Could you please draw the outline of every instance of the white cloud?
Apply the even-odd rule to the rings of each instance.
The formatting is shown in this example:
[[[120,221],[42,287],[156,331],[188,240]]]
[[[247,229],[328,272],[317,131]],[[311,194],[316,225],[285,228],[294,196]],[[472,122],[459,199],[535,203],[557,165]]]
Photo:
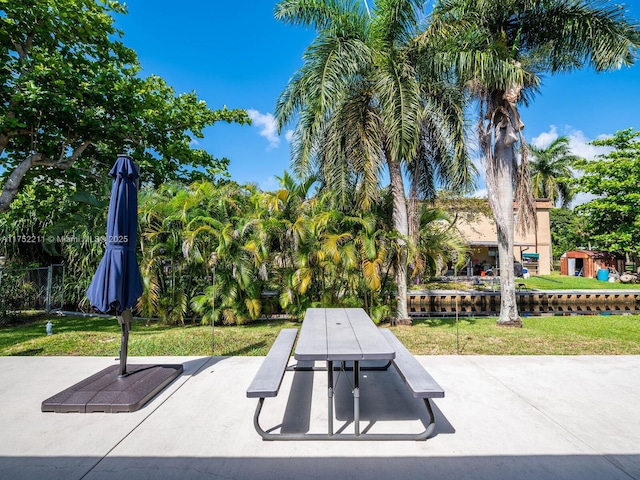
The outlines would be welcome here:
[[[295,130],[287,130],[285,134],[285,137],[288,143],[291,143],[292,140],[295,132],[293,131]]]
[[[269,143],[269,149],[279,147],[280,139],[277,132],[277,123],[274,117],[271,113],[261,113],[258,111],[250,108],[247,112],[252,121],[253,125],[259,128],[259,134],[267,139]]]
[[[572,154],[590,160],[595,159],[598,155],[607,153],[610,149],[589,144],[593,139],[588,139],[582,131],[574,129],[568,125],[562,128],[562,136],[566,136],[569,140],[569,146]],[[554,125],[550,125],[548,132],[543,132],[532,139],[531,144],[539,148],[546,148],[559,137],[558,128]],[[597,139],[610,137],[610,134],[600,134]]]
[[[555,125],[550,125],[550,132],[544,132],[537,136],[532,139],[531,144],[538,148],[544,148],[548,147],[551,143],[557,139],[558,137],[557,129]]]
[[[585,159],[592,160],[594,159],[599,155],[605,154],[612,149],[606,147],[600,147],[588,144],[592,140],[586,138],[583,132],[578,130],[574,130],[568,133],[570,147],[573,154]],[[601,135],[597,138],[605,138],[610,135]]]

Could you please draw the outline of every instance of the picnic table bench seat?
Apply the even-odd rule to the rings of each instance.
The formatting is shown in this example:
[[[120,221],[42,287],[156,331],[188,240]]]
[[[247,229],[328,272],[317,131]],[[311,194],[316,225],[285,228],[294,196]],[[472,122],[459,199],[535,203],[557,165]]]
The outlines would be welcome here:
[[[407,386],[411,391],[414,397],[419,398],[444,398],[444,391],[441,387],[418,361],[406,348],[389,329],[381,329],[381,332],[392,347],[395,349],[396,355],[392,362],[394,366]]]
[[[415,437],[416,440],[425,440],[432,434],[435,427],[435,418],[430,399],[433,398],[443,398],[445,395],[444,389],[440,386],[420,363],[406,348],[389,329],[380,329],[381,332],[388,342],[394,349],[396,354],[392,362],[398,373],[415,398],[422,398],[429,414],[429,422],[425,431]]]
[[[282,329],[279,334],[246,392],[248,398],[258,398],[275,397],[277,395],[285,373],[297,335],[298,329]]]
[[[266,432],[260,425],[259,418],[265,398],[277,396],[285,373],[287,368],[293,347],[298,333],[298,329],[284,329],[281,330],[256,374],[246,392],[247,398],[258,398],[258,403],[254,415],[254,426],[257,432],[266,440],[273,440],[275,438],[270,432]]]

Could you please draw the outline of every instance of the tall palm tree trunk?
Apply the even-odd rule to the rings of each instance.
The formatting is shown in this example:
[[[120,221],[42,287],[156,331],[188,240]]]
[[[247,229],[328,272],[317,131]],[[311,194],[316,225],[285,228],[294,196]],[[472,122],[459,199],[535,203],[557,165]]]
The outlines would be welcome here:
[[[395,319],[395,324],[400,324],[411,325],[411,320],[408,315],[407,302],[407,274],[408,252],[405,240],[409,234],[407,207],[401,168],[400,162],[395,161],[390,159],[390,152],[386,151],[390,176],[390,182],[393,204],[392,220],[394,228],[401,235],[398,239],[398,256],[396,268],[397,304]]]
[[[501,289],[501,305],[498,325],[523,326],[518,311],[515,288],[514,257],[514,187],[517,171],[517,163],[515,145],[522,126],[516,111],[504,98],[503,92],[495,93],[489,103],[488,113],[491,119],[488,134],[493,137],[493,142],[486,136],[482,141],[486,164],[486,180],[488,192],[488,200],[496,221]]]
[[[514,175],[513,166],[515,162],[515,152],[512,145],[508,146],[502,141],[496,140],[494,152],[494,161],[496,169],[496,175],[495,184],[497,191],[492,191],[489,187],[489,202],[496,218],[499,262],[499,271],[501,287],[501,303],[500,314],[497,324],[504,325],[522,326],[518,310],[515,289],[514,258],[514,220],[513,197],[513,181]]]

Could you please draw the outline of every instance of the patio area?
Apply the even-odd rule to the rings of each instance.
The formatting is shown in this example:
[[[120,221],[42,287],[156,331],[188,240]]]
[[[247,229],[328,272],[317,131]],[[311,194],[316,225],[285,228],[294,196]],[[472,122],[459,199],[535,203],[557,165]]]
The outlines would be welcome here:
[[[446,397],[435,401],[436,431],[426,442],[271,442],[261,440],[252,425],[256,399],[246,398],[245,392],[264,357],[131,357],[130,363],[181,363],[185,372],[140,410],[130,413],[41,413],[41,401],[102,369],[117,363],[117,359],[102,357],[0,357],[3,386],[0,393],[0,478],[68,480],[129,479],[200,479],[223,478],[248,479],[365,479],[412,478],[449,479],[640,479],[640,416],[636,405],[640,394],[640,356],[417,356],[446,392]],[[280,395],[265,406],[264,422],[283,423],[283,428],[308,429],[322,428],[326,421],[326,376],[317,371],[285,376]],[[373,430],[382,422],[392,428],[421,420],[412,399],[400,383],[392,397],[379,400],[397,407],[396,414],[380,419],[378,402],[362,406],[362,425]],[[291,404],[288,393],[292,388],[309,394],[308,402]],[[337,427],[350,428],[350,418],[341,414],[340,395],[337,391]],[[373,371],[368,379],[372,383],[394,381]]]

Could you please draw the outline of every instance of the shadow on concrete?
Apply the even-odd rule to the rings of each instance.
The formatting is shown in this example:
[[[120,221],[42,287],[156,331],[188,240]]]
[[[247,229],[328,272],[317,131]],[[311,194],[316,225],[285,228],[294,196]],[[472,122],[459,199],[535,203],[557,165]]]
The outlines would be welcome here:
[[[385,431],[385,422],[403,422],[402,427],[407,429],[401,433],[418,433],[426,429],[429,424],[429,417],[422,399],[412,397],[408,389],[392,366],[388,370],[378,371],[361,371],[360,388],[360,425],[362,433],[370,433],[376,424],[380,424],[380,430]],[[279,395],[287,395],[287,401],[281,426],[281,433],[310,433],[312,429],[316,431],[326,432],[327,427],[326,423],[327,407],[324,407],[324,423],[312,425],[312,401],[314,397],[314,383],[326,385],[327,372],[320,370],[313,371],[301,370],[294,373],[290,391],[281,391]],[[334,372],[335,391],[334,398],[334,407],[335,419],[334,430],[338,433],[344,432],[353,422],[352,372]],[[455,429],[437,407],[436,403],[432,402],[436,423],[436,429],[432,436],[455,433]],[[323,406],[328,403],[328,396],[325,392],[324,397],[317,395],[316,400]],[[265,402],[265,411],[269,406],[269,402]]]
[[[30,480],[80,480],[169,479],[192,480],[219,478],[231,478],[247,480],[300,480],[360,478],[369,480],[410,479],[427,478],[431,480],[468,478],[478,480],[514,479],[525,480],[557,479],[566,480],[640,479],[640,455],[564,455],[472,456],[430,456],[427,450],[423,456],[365,457],[276,457],[262,458],[250,456],[224,457],[209,456],[205,457],[108,457],[103,459],[95,457],[0,456],[0,478]]]

